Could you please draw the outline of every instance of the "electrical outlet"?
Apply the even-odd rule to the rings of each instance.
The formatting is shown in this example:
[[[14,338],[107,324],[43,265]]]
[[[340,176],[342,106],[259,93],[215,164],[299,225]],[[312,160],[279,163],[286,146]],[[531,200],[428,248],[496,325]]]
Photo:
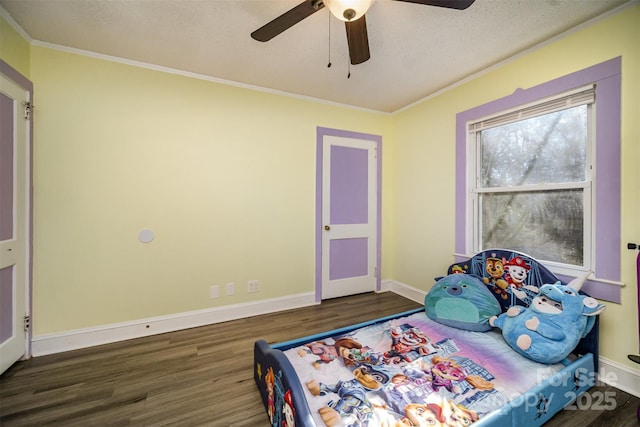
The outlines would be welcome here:
[[[259,281],[257,280],[251,280],[249,281],[248,282],[248,292],[250,293],[259,291]]]
[[[234,295],[235,291],[235,283],[231,282],[226,284],[226,294],[229,295]]]
[[[210,286],[210,298],[218,298],[219,296],[219,286],[215,285],[214,286]]]

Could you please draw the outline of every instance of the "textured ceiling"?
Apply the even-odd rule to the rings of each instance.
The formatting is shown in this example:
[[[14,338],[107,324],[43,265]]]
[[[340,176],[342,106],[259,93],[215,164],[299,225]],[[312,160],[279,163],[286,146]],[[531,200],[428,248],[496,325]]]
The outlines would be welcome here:
[[[3,15],[18,24],[34,43],[52,44],[189,72],[217,79],[384,112],[393,112],[491,66],[625,4],[628,0],[478,0],[466,10],[460,11],[389,0],[377,0],[366,14],[371,59],[363,64],[349,67],[344,24],[332,17],[327,9],[323,9],[266,43],[254,41],[249,34],[303,0],[0,0]]]

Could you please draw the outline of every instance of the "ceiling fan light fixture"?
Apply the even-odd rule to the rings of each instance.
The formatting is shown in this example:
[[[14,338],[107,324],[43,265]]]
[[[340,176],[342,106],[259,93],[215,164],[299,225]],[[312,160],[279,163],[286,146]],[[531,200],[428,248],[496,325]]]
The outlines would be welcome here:
[[[338,19],[347,22],[358,20],[367,12],[374,0],[324,0],[324,4],[328,7],[331,13]]]

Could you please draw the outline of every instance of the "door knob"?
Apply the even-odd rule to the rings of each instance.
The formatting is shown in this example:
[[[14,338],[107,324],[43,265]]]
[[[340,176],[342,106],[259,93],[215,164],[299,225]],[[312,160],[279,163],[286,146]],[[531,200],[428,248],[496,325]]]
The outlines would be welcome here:
[[[325,225],[324,228],[327,232],[328,231],[332,228],[328,225]]]

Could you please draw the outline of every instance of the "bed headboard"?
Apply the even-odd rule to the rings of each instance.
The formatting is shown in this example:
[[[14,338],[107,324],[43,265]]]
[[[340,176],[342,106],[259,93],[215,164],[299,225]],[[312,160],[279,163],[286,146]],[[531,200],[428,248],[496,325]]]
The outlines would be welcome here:
[[[540,287],[545,284],[553,284],[557,282],[564,284],[556,275],[534,258],[528,255],[517,251],[502,249],[487,249],[466,260],[459,261],[448,267],[447,274],[469,274],[479,277],[492,292],[502,307],[503,312],[513,305],[529,306],[532,300],[537,294]],[[596,373],[598,368],[598,334],[599,318],[597,317],[594,326],[587,336],[581,340],[574,352],[580,355],[588,353],[593,353]]]
[[[489,289],[493,291],[504,311],[514,305],[521,305],[528,306],[537,294],[537,290],[543,285],[556,283],[559,279],[549,270],[537,260],[530,256],[520,252],[502,249],[489,249],[478,253],[469,259],[454,263],[448,269],[447,274],[463,273],[474,275],[482,279]]]

